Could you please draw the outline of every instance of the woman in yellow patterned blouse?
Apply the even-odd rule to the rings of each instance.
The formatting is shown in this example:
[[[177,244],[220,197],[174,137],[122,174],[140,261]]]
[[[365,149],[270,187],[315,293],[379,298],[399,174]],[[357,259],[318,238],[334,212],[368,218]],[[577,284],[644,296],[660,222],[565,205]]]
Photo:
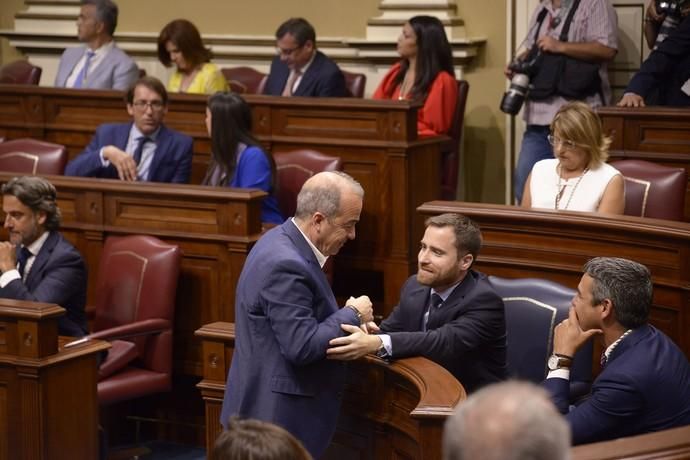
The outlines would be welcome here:
[[[199,31],[191,22],[183,19],[177,19],[167,24],[161,32],[158,38],[158,55],[160,62],[169,68],[175,63],[176,71],[171,75],[166,89],[171,92],[206,94],[213,94],[219,91],[228,91],[228,83],[216,65],[210,62],[212,55],[211,51],[204,47]]]

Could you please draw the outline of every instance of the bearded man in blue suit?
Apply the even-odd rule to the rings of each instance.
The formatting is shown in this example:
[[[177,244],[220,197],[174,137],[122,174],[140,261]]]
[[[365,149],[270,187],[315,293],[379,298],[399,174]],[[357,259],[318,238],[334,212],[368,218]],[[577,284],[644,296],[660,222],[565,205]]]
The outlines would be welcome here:
[[[107,178],[136,181],[187,183],[190,177],[193,151],[193,141],[191,137],[167,128],[162,122],[167,111],[168,96],[164,85],[156,78],[147,76],[139,79],[127,94],[127,109],[134,122],[122,124],[105,124],[98,127],[95,136],[83,152],[66,166],[65,175],[74,176]]]
[[[341,323],[357,326],[372,319],[372,306],[367,296],[350,298],[345,307],[339,308],[322,268],[328,257],[337,254],[346,241],[355,238],[355,227],[360,217],[364,190],[350,176],[339,172],[321,172],[306,181],[298,196],[295,216],[265,234],[249,253],[238,282],[235,306],[235,346],[221,413],[221,423],[227,427],[230,417],[253,418],[274,423],[286,429],[301,441],[314,458],[320,458],[328,446],[335,429],[345,382],[345,363],[325,359],[329,340],[341,334]]]
[[[548,361],[549,373],[544,383],[557,407],[571,425],[573,444],[589,443],[663,430],[690,424],[690,364],[681,350],[665,335],[647,322],[652,299],[652,282],[649,270],[641,264],[625,259],[599,257],[587,262],[567,319],[560,323],[554,330],[553,354]],[[593,383],[591,396],[571,410],[568,405],[570,368],[575,353],[583,344],[592,339],[601,341],[605,350],[602,359],[602,371]]]

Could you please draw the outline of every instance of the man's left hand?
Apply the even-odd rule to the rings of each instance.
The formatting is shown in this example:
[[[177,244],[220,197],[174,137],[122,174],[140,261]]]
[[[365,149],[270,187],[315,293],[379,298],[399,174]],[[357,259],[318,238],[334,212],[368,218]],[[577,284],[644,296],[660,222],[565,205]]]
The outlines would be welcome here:
[[[550,36],[543,36],[537,40],[537,45],[541,51],[545,52],[549,52],[559,54],[563,54],[563,42]]]
[[[366,334],[360,327],[342,323],[341,328],[350,334],[348,336],[333,338],[329,343],[330,348],[327,351],[327,358],[337,360],[352,360],[357,359],[367,354],[374,353],[378,350],[382,343],[381,338],[375,335]]]
[[[16,268],[17,261],[16,260],[16,245],[10,242],[0,242],[0,272],[4,273],[5,272]]]

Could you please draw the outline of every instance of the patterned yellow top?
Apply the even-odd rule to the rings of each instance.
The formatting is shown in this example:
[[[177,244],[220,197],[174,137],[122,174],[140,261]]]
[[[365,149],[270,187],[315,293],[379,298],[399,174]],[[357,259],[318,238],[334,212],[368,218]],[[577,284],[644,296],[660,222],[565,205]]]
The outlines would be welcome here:
[[[200,94],[213,94],[219,91],[229,91],[229,87],[225,78],[216,65],[212,63],[205,63],[196,75],[191,83],[185,91],[181,91],[180,88],[182,82],[183,76],[181,72],[177,71],[172,74],[167,85],[167,90],[171,92],[182,92]]]

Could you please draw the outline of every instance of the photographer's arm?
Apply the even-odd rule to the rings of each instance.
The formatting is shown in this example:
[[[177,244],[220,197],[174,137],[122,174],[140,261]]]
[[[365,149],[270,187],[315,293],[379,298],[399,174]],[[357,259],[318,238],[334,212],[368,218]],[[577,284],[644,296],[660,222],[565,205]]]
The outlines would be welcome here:
[[[617,52],[615,48],[608,47],[598,42],[582,42],[578,43],[568,42],[562,42],[550,36],[543,36],[536,42],[541,50],[564,55],[574,58],[592,62],[605,62],[613,60]]]

